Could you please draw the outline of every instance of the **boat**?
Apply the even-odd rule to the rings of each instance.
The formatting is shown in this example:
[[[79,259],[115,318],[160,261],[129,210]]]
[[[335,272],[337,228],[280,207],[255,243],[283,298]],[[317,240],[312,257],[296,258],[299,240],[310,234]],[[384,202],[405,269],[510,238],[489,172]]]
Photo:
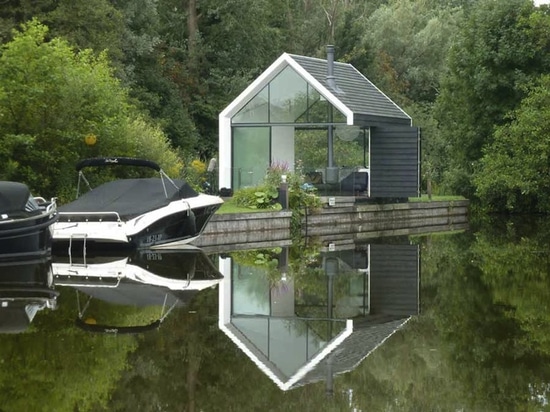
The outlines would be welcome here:
[[[70,248],[76,242],[98,247],[102,245],[138,248],[171,248],[190,243],[199,236],[212,216],[224,201],[218,196],[196,192],[186,181],[179,179],[172,179],[162,170],[158,164],[150,160],[124,157],[84,159],[75,166],[78,173],[77,200],[59,207],[59,219],[54,226],[53,238],[54,246],[59,242],[68,243]],[[88,167],[110,167],[115,166],[134,166],[153,170],[158,173],[157,177],[128,178],[111,180],[92,189],[82,170]],[[90,190],[80,195],[80,188],[83,181]]]
[[[0,181],[0,261],[18,261],[51,255],[53,229],[52,226],[58,218],[56,199],[54,198],[48,201],[41,197],[34,197],[25,183],[9,181]]]
[[[60,294],[54,288],[51,264],[51,256],[12,262],[0,262],[0,334],[22,333],[28,329],[37,313],[46,309],[53,310],[57,309],[57,298]]]
[[[69,287],[75,290],[78,310],[74,325],[86,331],[113,334],[136,334],[158,329],[169,314],[176,308],[186,306],[202,290],[214,287],[222,281],[222,275],[207,255],[200,249],[191,245],[186,245],[174,250],[133,249],[126,254],[113,249],[110,253],[94,254],[90,253],[75,255],[69,253],[61,256],[54,254],[52,268],[55,287]],[[122,315],[119,319],[100,320],[105,318],[105,313],[112,317],[114,313],[124,313],[126,318],[141,319],[138,323],[121,322]],[[151,311],[146,308],[154,309],[156,316],[152,319],[143,320]],[[134,316],[127,316],[131,308],[143,314]]]

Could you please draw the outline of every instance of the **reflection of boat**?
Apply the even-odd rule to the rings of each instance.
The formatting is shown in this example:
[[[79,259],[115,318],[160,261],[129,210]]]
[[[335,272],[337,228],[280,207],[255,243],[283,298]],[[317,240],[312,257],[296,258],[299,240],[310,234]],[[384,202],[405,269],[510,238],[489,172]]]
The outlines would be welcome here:
[[[18,333],[26,330],[37,313],[44,309],[56,309],[58,292],[54,290],[51,269],[51,261],[47,258],[33,260],[26,260],[22,262],[5,262],[0,264],[0,333]]]
[[[46,256],[51,252],[51,226],[57,218],[56,202],[53,198],[49,203],[38,197],[33,197],[25,184],[16,182],[0,181],[0,260],[16,260]]]
[[[184,180],[170,179],[157,164],[148,160],[119,157],[87,159],[78,163],[76,168],[79,173],[78,192],[82,181],[89,185],[81,170],[86,167],[122,165],[143,167],[153,169],[159,173],[159,178],[137,178],[119,179],[105,183],[79,196],[75,201],[60,207],[59,220],[54,226],[54,241],[81,241],[125,245],[136,247],[154,248],[171,247],[188,243],[200,235],[210,218],[223,202],[219,197],[195,192]]]
[[[222,276],[206,254],[198,248],[187,246],[177,250],[134,250],[129,255],[95,256],[81,256],[77,258],[70,255],[62,257],[54,256],[53,269],[55,284],[59,286],[68,286],[76,290],[79,306],[79,315],[76,321],[77,326],[89,331],[109,333],[137,333],[158,328],[173,308],[187,305],[200,290],[215,286],[221,281]],[[137,308],[154,307],[162,307],[161,315],[151,323],[128,326],[115,326],[107,324],[97,324],[88,317],[89,310],[92,300],[98,300],[111,305],[130,306]],[[86,295],[86,303],[80,304],[81,295]]]

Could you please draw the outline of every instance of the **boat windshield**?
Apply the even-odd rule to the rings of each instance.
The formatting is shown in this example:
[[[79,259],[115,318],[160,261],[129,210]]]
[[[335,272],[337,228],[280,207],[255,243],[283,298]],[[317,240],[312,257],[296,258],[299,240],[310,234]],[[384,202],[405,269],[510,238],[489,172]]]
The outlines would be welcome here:
[[[25,211],[29,213],[32,213],[41,210],[39,205],[35,198],[31,196],[30,195],[25,205]]]

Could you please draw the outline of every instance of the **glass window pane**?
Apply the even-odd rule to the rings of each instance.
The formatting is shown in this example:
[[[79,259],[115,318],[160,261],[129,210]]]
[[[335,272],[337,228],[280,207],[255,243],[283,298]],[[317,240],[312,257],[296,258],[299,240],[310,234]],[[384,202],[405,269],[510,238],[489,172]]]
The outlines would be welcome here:
[[[353,169],[357,167],[368,167],[368,141],[365,131],[353,126],[336,126],[334,129],[334,133],[335,137],[333,145],[334,157],[334,162],[337,166],[351,168]]]
[[[333,123],[341,123],[345,124],[347,120],[346,118],[339,110],[334,107],[333,108]]]
[[[319,92],[312,87],[309,87],[309,98],[310,104],[308,112],[308,123],[326,123],[328,120],[328,103],[325,98],[321,96]]]
[[[308,89],[306,81],[301,77],[290,67],[286,67],[279,75],[270,82],[270,123],[277,123],[282,122],[289,123],[293,123],[306,112],[308,99],[307,90]]]
[[[305,130],[301,129],[296,129],[295,134],[295,159],[300,164],[305,175],[307,183],[318,184],[323,183],[323,179],[322,174],[327,163],[328,150],[327,143],[327,133],[326,129]]]
[[[232,119],[232,123],[266,123],[269,121],[268,116],[268,86],[266,86],[241,109]]]
[[[232,322],[235,327],[239,329],[242,334],[258,349],[267,357],[269,352],[269,343],[268,339],[269,333],[268,328],[269,322],[269,318],[245,318],[233,317]]]
[[[270,287],[269,280],[265,275],[264,270],[240,265],[233,263],[232,290],[232,316],[245,315],[270,315]]]
[[[270,127],[233,127],[233,182],[232,187],[236,189],[255,186],[263,182],[267,170],[270,164]]]
[[[326,123],[330,120],[329,111],[330,104],[310,85],[297,73],[291,67],[287,66],[266,86],[243,107],[232,119],[232,124],[271,123]],[[344,115],[332,106],[332,118],[334,123],[345,123],[346,119]]]

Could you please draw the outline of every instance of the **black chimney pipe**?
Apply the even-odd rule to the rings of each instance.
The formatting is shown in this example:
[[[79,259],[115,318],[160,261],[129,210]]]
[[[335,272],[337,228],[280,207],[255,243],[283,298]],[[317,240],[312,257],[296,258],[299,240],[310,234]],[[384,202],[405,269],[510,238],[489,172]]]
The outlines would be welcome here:
[[[326,183],[338,183],[338,170],[334,166],[334,157],[333,146],[334,136],[333,115],[333,109],[332,105],[329,105],[327,133],[327,143],[328,147],[327,160],[327,166],[325,176]],[[328,86],[333,91],[337,91],[334,73],[334,45],[327,45],[326,49],[327,51],[327,74],[326,78]]]
[[[335,90],[336,89],[336,85],[334,73],[334,46],[332,45],[327,45],[326,49],[327,51],[327,74],[326,78],[327,80],[328,86]]]

